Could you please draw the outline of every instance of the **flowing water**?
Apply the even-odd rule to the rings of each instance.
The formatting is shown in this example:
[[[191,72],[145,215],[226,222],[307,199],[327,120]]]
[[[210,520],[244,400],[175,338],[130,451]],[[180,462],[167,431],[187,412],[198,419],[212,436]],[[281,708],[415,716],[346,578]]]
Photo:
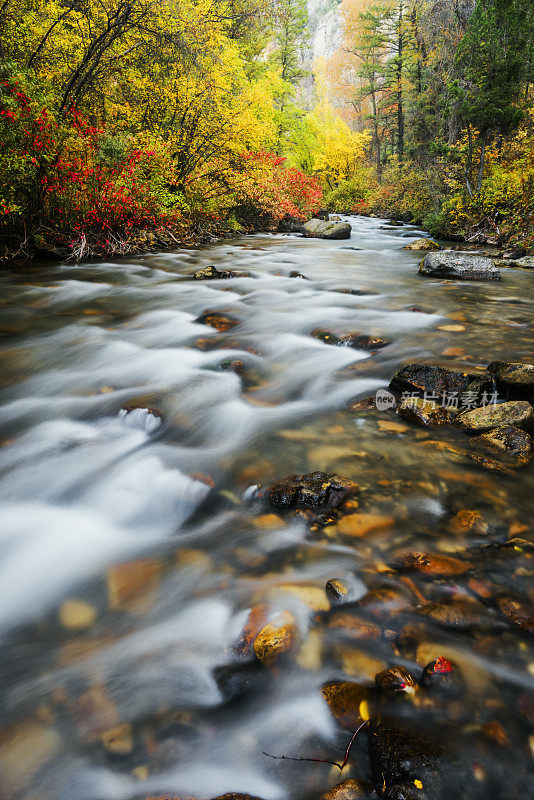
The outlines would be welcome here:
[[[39,800],[131,800],[150,797],[209,798],[232,790],[270,799],[318,797],[340,778],[336,769],[325,764],[271,760],[264,753],[337,759],[349,736],[337,728],[320,691],[324,682],[341,678],[367,683],[384,667],[404,663],[417,676],[425,662],[442,654],[459,663],[468,688],[462,699],[444,705],[439,722],[450,739],[464,736],[475,787],[456,797],[533,797],[528,774],[534,659],[528,633],[497,613],[494,595],[532,601],[532,555],[526,544],[505,545],[510,537],[529,539],[534,509],[534,473],[531,467],[510,475],[486,471],[438,444],[462,444],[452,432],[423,430],[359,401],[374,395],[405,361],[423,360],[477,370],[496,358],[532,362],[534,336],[532,272],[508,269],[500,283],[438,282],[416,274],[421,255],[401,248],[422,233],[409,226],[383,229],[384,220],[354,218],[351,240],[329,242],[284,235],[257,235],[197,248],[83,266],[42,264],[1,274],[1,282],[0,535],[0,797]],[[335,472],[357,482],[358,511],[377,515],[374,531],[346,536],[334,523],[323,528],[251,502],[249,486],[316,470]],[[312,593],[313,611],[290,586],[322,588],[334,576],[349,586],[353,612],[364,593],[385,587],[409,595],[408,608],[372,617],[380,633],[363,640],[330,623],[319,592]],[[234,647],[252,606],[291,611],[297,620],[298,642],[284,660],[261,666],[239,658]],[[449,578],[404,577],[388,569],[399,552],[430,551],[468,560],[470,571]],[[316,329],[379,336],[390,344],[374,352],[334,346],[309,335]],[[422,606],[452,599],[469,602],[466,618],[447,626],[419,613]],[[250,277],[194,282],[192,272],[207,265],[250,271]],[[370,778],[365,732],[343,777]],[[221,331],[195,320],[207,311],[222,313],[239,323]]]

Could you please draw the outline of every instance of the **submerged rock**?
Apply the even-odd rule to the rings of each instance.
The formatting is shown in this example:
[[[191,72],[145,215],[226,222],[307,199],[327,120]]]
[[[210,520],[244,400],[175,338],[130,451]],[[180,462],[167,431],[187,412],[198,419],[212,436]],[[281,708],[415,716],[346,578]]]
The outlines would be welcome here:
[[[440,782],[440,770],[443,748],[435,741],[428,738],[421,733],[410,730],[396,721],[384,720],[375,720],[370,723],[369,754],[374,785],[380,796],[390,798],[399,798],[426,800],[435,800],[442,797]]]
[[[349,778],[338,784],[321,796],[320,800],[365,800],[368,796],[364,786],[358,781]]]
[[[527,464],[532,460],[533,454],[533,443],[530,435],[523,430],[513,425],[504,425],[493,429],[481,435],[472,438],[471,443],[477,447],[503,458],[512,465],[518,466],[523,466]]]
[[[462,629],[486,625],[489,620],[482,605],[466,599],[460,598],[441,602],[431,603],[419,609],[419,612],[445,628]]]
[[[236,319],[219,312],[213,311],[206,311],[195,320],[198,324],[204,324],[214,328],[220,332],[228,331],[240,323]]]
[[[419,270],[421,275],[437,278],[446,278],[460,280],[501,280],[500,272],[489,258],[449,250],[438,253],[430,253],[425,256]]]
[[[432,426],[441,426],[446,425],[449,421],[449,415],[443,407],[432,401],[419,397],[404,399],[399,405],[397,411],[398,415],[414,423],[425,427]]]
[[[356,491],[356,484],[333,473],[315,472],[302,475],[293,475],[271,484],[262,494],[273,506],[285,508],[300,508],[332,510],[338,507],[347,497]]]
[[[405,246],[403,249],[418,251],[426,250],[433,251],[439,251],[442,249],[440,245],[433,240],[424,238],[420,238]]]
[[[345,681],[332,681],[323,685],[321,691],[332,715],[341,727],[348,730],[353,730],[363,721],[359,710],[360,704],[366,700],[369,692],[365,686],[353,682]]]
[[[352,228],[350,222],[338,222],[332,221],[328,222],[315,218],[304,224],[303,228],[304,236],[325,239],[347,239],[351,237]]]
[[[488,365],[487,370],[496,380],[498,385],[508,390],[522,392],[534,393],[534,365],[514,362],[494,361]]]
[[[503,596],[497,599],[497,606],[501,612],[513,625],[534,634],[534,607],[526,601],[521,600],[506,596]]]
[[[379,639],[381,635],[381,630],[379,626],[353,614],[347,611],[340,611],[332,614],[328,622],[328,627],[332,630],[339,631],[339,633],[352,640],[368,640],[370,641]]]
[[[528,401],[509,401],[504,403],[496,404],[492,403],[485,406],[460,413],[453,422],[460,430],[470,433],[484,433],[496,427],[513,425],[519,428],[529,429],[534,427],[534,409]]]
[[[404,555],[394,563],[394,567],[400,571],[413,571],[423,573],[432,576],[453,576],[462,574],[470,568],[470,564],[453,557],[439,554],[429,553],[409,553]]]
[[[456,392],[461,393],[468,390],[471,383],[481,376],[474,374],[453,370],[436,365],[420,363],[412,363],[404,366],[394,374],[390,382],[390,389],[398,391],[405,391],[424,392],[437,395],[450,394]]]
[[[374,513],[357,513],[350,514],[342,518],[336,525],[336,530],[344,535],[350,536],[361,537],[372,531],[376,531],[391,527],[396,520],[392,517]]]

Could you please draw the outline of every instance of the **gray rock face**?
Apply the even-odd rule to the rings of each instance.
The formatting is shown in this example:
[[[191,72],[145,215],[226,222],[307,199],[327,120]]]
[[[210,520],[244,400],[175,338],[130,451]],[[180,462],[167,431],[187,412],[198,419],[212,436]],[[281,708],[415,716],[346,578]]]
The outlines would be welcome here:
[[[310,237],[335,240],[336,239],[346,239],[350,238],[352,229],[350,223],[346,222],[326,222],[315,218],[304,224],[303,231],[305,236]]]
[[[427,254],[420,266],[419,273],[426,276],[437,278],[446,278],[460,280],[500,280],[500,272],[493,264],[491,259],[481,256],[450,251],[432,252]]]
[[[509,258],[503,255],[502,259],[496,259],[495,262],[498,266],[518,268],[529,269],[534,269],[534,256],[526,256],[518,258]]]
[[[511,401],[503,403],[486,405],[486,406],[463,412],[455,418],[455,425],[463,431],[475,433],[483,433],[497,427],[513,425],[523,429],[532,429],[534,425],[534,410],[528,401]]]

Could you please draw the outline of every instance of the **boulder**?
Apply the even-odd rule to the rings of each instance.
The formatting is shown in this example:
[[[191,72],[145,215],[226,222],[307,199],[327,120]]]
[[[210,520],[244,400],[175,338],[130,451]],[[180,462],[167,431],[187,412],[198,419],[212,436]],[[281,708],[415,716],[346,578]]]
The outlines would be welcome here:
[[[349,222],[327,222],[315,218],[304,224],[303,231],[305,236],[309,237],[333,240],[350,238],[352,230],[351,226]]]
[[[359,617],[348,611],[337,611],[330,616],[328,623],[329,628],[345,638],[353,640],[373,641],[379,639],[381,635],[381,630],[379,626],[360,617]]]
[[[521,268],[534,269],[534,256],[525,256],[515,261],[516,266]]]
[[[425,735],[395,721],[387,720],[373,720],[370,725],[370,734],[368,740],[369,754],[374,785],[381,797],[427,800],[443,797],[442,788],[443,750],[436,740],[429,740]]]
[[[361,723],[362,719],[359,710],[360,704],[366,700],[368,696],[368,691],[365,686],[353,682],[343,681],[332,681],[323,685],[321,691],[332,715],[343,729],[354,731],[357,726]]]
[[[533,454],[533,443],[530,435],[523,430],[513,425],[502,425],[471,439],[472,444],[477,447],[499,457],[503,457],[506,461],[515,466],[523,466],[528,464],[532,460]]]
[[[340,346],[342,346],[369,351],[385,347],[390,343],[380,338],[368,335],[356,333],[350,333],[341,337],[337,343]]]
[[[506,426],[515,426],[522,429],[529,429],[534,427],[534,409],[528,401],[509,401],[501,404],[491,404],[478,408],[463,412],[455,418],[454,423],[459,429],[469,433],[484,433],[497,427]]]
[[[195,322],[207,325],[216,329],[217,331],[222,332],[229,330],[239,324],[239,321],[231,317],[219,312],[210,310],[205,312],[196,319]]]
[[[449,416],[446,410],[433,401],[426,400],[420,397],[415,397],[406,399],[400,403],[397,412],[400,416],[414,423],[427,427],[432,425],[441,426],[448,424]]]
[[[420,238],[412,242],[404,247],[403,249],[415,251],[429,250],[430,251],[439,251],[442,249],[440,245],[433,240],[424,238]]]
[[[419,613],[432,620],[437,624],[445,628],[451,629],[462,630],[473,628],[480,628],[487,627],[490,623],[494,624],[495,620],[487,614],[486,609],[480,604],[466,598],[454,598],[441,602],[437,602],[429,603],[419,609]]]
[[[385,340],[369,335],[353,332],[339,336],[331,331],[320,329],[314,329],[311,334],[315,338],[329,344],[369,351],[382,348],[390,344]]]
[[[295,640],[296,624],[295,618],[288,612],[283,612],[276,620],[266,625],[261,629],[256,638],[253,646],[254,652],[258,660],[263,663],[271,663],[289,650],[293,645]]]
[[[500,596],[497,601],[497,605],[502,614],[515,626],[534,634],[534,607],[526,601],[506,596]]]
[[[403,366],[390,380],[390,389],[398,391],[407,391],[432,393],[440,396],[444,393],[461,392],[467,391],[471,383],[480,376],[470,373],[462,372],[430,364],[414,363]]]
[[[534,393],[534,365],[516,362],[494,361],[488,365],[487,370],[496,380],[499,386],[508,390],[513,391],[529,393]]]
[[[250,273],[231,270],[218,270],[215,266],[211,265],[197,271],[193,275],[193,279],[198,280],[225,279],[239,277],[247,277]]]
[[[534,267],[534,256],[525,256],[519,257],[504,253],[501,259],[494,259],[496,266],[512,267],[514,268],[533,269]]]
[[[401,556],[392,566],[399,571],[413,571],[428,575],[435,577],[460,575],[465,572],[470,568],[470,564],[454,557],[433,553],[408,553]]]
[[[338,784],[321,796],[320,800],[363,800],[369,796],[363,785],[358,781],[349,778]]]
[[[450,251],[433,252],[426,255],[421,264],[419,271],[421,275],[437,278],[444,278],[460,280],[500,280],[500,272],[493,264],[491,259],[481,256]]]
[[[352,481],[346,480],[332,473],[315,472],[303,475],[295,475],[287,477],[270,485],[264,492],[259,492],[275,507],[289,508],[334,509],[340,505],[344,499],[355,491],[356,486]]]

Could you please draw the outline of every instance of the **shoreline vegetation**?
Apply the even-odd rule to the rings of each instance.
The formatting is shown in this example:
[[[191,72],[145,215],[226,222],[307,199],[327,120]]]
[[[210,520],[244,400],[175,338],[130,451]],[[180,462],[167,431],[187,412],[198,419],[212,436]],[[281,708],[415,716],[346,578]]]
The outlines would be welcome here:
[[[419,0],[341,0],[322,9],[338,15],[340,32],[336,47],[311,65],[309,53],[310,21],[306,0],[227,0],[166,0],[157,4],[144,0],[63,3],[59,0],[4,0],[0,16],[0,263],[54,257],[76,261],[204,242],[227,234],[292,228],[327,208],[330,212],[384,216],[416,224],[437,238],[519,248],[532,253],[534,240],[534,9],[522,0],[465,0],[451,5]]]

